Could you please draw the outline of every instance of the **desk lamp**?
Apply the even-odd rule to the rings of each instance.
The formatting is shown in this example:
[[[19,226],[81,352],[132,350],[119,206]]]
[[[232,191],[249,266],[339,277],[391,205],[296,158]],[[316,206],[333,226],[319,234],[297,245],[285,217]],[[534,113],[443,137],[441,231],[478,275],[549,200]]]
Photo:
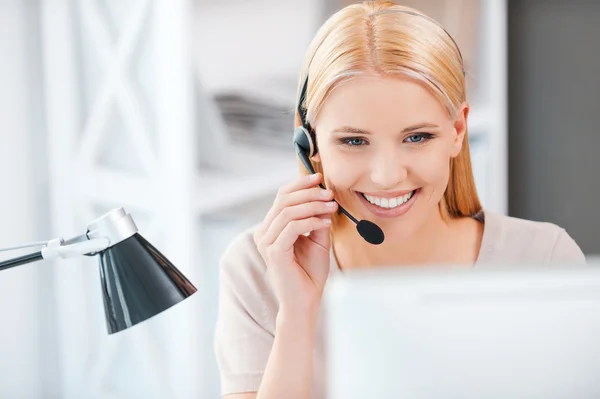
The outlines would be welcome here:
[[[1,249],[0,252],[33,247],[43,247],[37,252],[0,262],[0,271],[44,259],[67,258],[75,256],[99,256],[100,276],[108,333],[112,334],[133,326],[158,314],[194,294],[197,290],[183,274],[163,255],[159,251],[140,235],[131,215],[126,213],[121,207],[107,213],[89,224],[85,233],[66,240],[61,237],[48,241]]]

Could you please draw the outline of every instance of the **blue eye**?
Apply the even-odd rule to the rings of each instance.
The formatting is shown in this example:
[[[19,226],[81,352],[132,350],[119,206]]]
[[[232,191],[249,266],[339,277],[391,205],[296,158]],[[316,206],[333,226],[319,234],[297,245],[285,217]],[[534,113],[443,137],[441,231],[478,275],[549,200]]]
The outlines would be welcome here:
[[[364,139],[356,137],[352,138],[346,138],[341,140],[342,144],[352,147],[357,147],[365,144],[366,143]]]
[[[409,143],[420,144],[432,139],[434,135],[430,133],[421,133],[419,134],[412,135],[407,138],[407,139]]]

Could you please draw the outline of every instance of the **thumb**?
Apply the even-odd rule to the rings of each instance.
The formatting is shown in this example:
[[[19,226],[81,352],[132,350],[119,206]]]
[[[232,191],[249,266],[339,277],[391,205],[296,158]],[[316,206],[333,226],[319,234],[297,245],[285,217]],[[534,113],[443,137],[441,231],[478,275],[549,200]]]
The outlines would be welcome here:
[[[315,243],[322,247],[328,251],[330,250],[331,240],[330,233],[331,235],[331,223],[329,226],[321,229],[311,231],[309,235],[309,239]]]
[[[328,227],[312,231],[307,238],[315,244],[316,244],[311,251],[312,256],[316,257],[306,264],[305,269],[315,283],[321,290],[324,288],[331,265],[330,264],[331,236],[331,225]]]

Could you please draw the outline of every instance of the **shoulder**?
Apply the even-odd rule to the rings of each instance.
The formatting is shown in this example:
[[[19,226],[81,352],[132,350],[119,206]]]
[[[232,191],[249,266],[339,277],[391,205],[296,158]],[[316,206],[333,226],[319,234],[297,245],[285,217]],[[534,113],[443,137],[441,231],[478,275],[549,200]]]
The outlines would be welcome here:
[[[505,261],[539,263],[547,264],[556,263],[585,263],[585,256],[577,244],[565,229],[553,223],[540,221],[534,221],[508,216],[493,212],[485,211],[484,216],[485,223],[484,232],[484,237],[481,250],[486,261]]]
[[[260,283],[266,279],[266,275],[267,267],[254,241],[254,232],[258,226],[255,225],[242,231],[231,241],[222,254],[220,261],[220,273],[221,279],[230,279],[239,284],[250,285],[262,284]]]
[[[240,232],[229,244],[224,251],[220,259],[219,270],[219,280],[221,295],[234,295],[241,306],[251,308],[260,305],[263,316],[268,319],[275,307],[275,298],[267,271],[267,267],[254,241],[254,232],[259,225],[255,225]]]
[[[266,265],[254,241],[254,232],[258,226],[255,225],[240,232],[227,246],[221,257],[221,269],[228,273],[238,273],[245,269],[251,269],[255,272],[264,272],[266,269]],[[245,271],[250,273],[250,270]]]

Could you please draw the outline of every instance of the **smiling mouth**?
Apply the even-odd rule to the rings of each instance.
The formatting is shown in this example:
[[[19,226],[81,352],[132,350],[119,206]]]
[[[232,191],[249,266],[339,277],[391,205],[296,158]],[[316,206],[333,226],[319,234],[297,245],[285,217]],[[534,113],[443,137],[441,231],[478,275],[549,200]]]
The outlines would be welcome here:
[[[393,198],[387,198],[377,197],[369,195],[362,193],[360,193],[368,202],[383,209],[393,209],[398,207],[406,203],[414,196],[418,189],[415,189],[409,193],[402,196],[397,197]]]

